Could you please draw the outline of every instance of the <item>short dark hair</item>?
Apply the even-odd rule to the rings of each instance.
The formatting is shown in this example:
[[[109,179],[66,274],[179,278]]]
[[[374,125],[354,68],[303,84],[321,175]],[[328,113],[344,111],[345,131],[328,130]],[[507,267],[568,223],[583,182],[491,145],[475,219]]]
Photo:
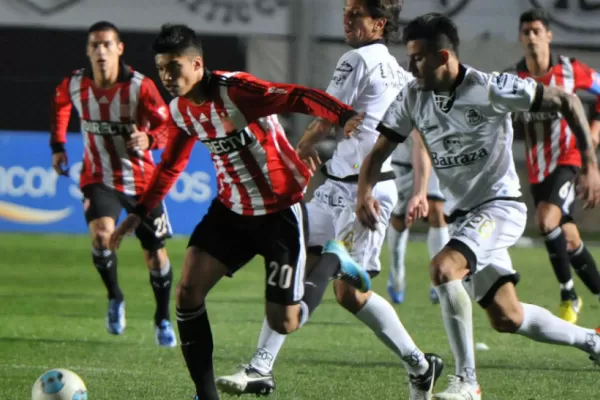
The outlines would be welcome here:
[[[119,42],[121,39],[121,33],[119,29],[112,23],[108,21],[99,21],[90,26],[88,30],[88,35],[94,32],[106,31],[111,30],[116,33],[117,39]]]
[[[546,29],[549,29],[550,21],[548,13],[544,9],[538,8],[534,8],[525,12],[520,15],[519,24],[519,30],[524,23],[531,23],[536,21],[540,21]]]
[[[157,54],[171,54],[182,55],[188,51],[192,50],[198,52],[201,56],[203,53],[201,43],[199,38],[197,38],[195,31],[186,25],[178,24],[166,24],[161,27],[161,31],[156,38],[152,46],[152,50]]]
[[[383,36],[386,43],[387,43],[399,40],[400,26],[400,14],[403,6],[404,0],[365,0],[365,6],[368,11],[371,18],[386,18],[386,23],[384,29],[384,34]]]
[[[414,40],[423,40],[427,41],[429,45],[434,45],[436,50],[449,49],[458,54],[458,49],[460,44],[460,40],[458,34],[458,29],[455,23],[448,17],[439,13],[428,13],[414,19],[403,29],[403,40],[405,44]]]

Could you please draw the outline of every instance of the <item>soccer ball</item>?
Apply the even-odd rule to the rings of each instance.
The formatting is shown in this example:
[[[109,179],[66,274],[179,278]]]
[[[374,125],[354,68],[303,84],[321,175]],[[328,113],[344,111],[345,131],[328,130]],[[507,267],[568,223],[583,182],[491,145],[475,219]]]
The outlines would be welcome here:
[[[82,380],[76,373],[66,369],[51,369],[39,377],[34,384],[32,390],[32,400],[88,400],[86,384]]]

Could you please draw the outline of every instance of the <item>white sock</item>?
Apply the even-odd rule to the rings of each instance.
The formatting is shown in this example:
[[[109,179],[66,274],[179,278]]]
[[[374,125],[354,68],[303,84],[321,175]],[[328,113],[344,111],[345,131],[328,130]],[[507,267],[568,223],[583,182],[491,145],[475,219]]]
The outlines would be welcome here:
[[[444,247],[450,239],[449,233],[448,226],[442,227],[429,227],[427,239],[427,242],[430,259],[433,259]]]
[[[523,323],[516,333],[536,341],[553,344],[569,346],[573,346],[587,353],[600,354],[600,337],[593,329],[586,329],[570,323],[561,319],[542,307],[530,304],[520,303],[523,310]]]
[[[426,372],[429,366],[427,361],[421,351],[415,344],[401,322],[392,305],[376,293],[372,293],[370,297],[360,311],[355,314],[357,318],[369,327],[385,345],[401,358],[406,368],[410,374],[417,376],[421,375]]]
[[[409,238],[409,230],[405,229],[401,232],[399,232],[390,224],[387,231],[387,240],[390,258],[390,278],[389,280],[392,284],[395,292],[399,292],[405,290],[405,258],[408,236]]]
[[[286,335],[279,334],[270,327],[266,318],[265,318],[259,337],[257,348],[257,350],[249,364],[262,374],[267,374],[271,372],[276,358],[285,340]]]
[[[445,284],[437,286],[436,288],[440,301],[445,328],[452,351],[455,359],[456,365],[455,373],[466,378],[466,380],[476,383],[475,363],[472,315],[472,302],[461,280],[454,280]]]

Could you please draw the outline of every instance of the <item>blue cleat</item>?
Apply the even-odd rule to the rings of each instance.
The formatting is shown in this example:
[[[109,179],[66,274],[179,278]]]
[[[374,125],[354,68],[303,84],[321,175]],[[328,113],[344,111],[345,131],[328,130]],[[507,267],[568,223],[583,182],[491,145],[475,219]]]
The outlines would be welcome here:
[[[429,295],[431,303],[434,304],[439,304],[439,298],[436,290],[434,289],[436,288],[431,288],[430,291],[430,295]]]
[[[354,261],[341,241],[330,240],[325,245],[323,249],[323,253],[328,253],[336,255],[340,261],[340,270],[338,275],[336,278],[340,279],[349,283],[361,292],[365,293],[371,290],[371,280],[369,275],[359,264]]]
[[[109,304],[108,311],[106,317],[106,327],[107,331],[111,334],[117,335],[121,335],[124,331],[126,326],[125,313],[125,302],[123,301],[119,302],[114,299],[110,299]]]
[[[175,333],[171,323],[167,320],[162,320],[159,324],[155,326],[155,336],[157,345],[163,347],[167,347],[171,348],[177,346],[177,341]]]
[[[388,294],[392,303],[397,304],[402,304],[404,301],[405,295],[405,291],[403,290],[395,292],[393,285],[389,281],[387,287]]]

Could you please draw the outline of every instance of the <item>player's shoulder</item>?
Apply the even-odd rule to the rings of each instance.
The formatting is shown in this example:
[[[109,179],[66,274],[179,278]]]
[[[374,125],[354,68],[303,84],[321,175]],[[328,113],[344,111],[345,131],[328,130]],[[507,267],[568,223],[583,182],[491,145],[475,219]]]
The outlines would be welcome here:
[[[216,81],[222,84],[226,85],[233,82],[240,81],[256,81],[260,79],[251,74],[247,72],[241,71],[233,71],[215,70],[213,71],[208,71],[204,74],[208,74],[207,80],[212,81]]]
[[[494,73],[485,72],[468,65],[464,65],[466,69],[464,79],[462,85],[468,88],[476,86],[488,87],[487,86]]]

